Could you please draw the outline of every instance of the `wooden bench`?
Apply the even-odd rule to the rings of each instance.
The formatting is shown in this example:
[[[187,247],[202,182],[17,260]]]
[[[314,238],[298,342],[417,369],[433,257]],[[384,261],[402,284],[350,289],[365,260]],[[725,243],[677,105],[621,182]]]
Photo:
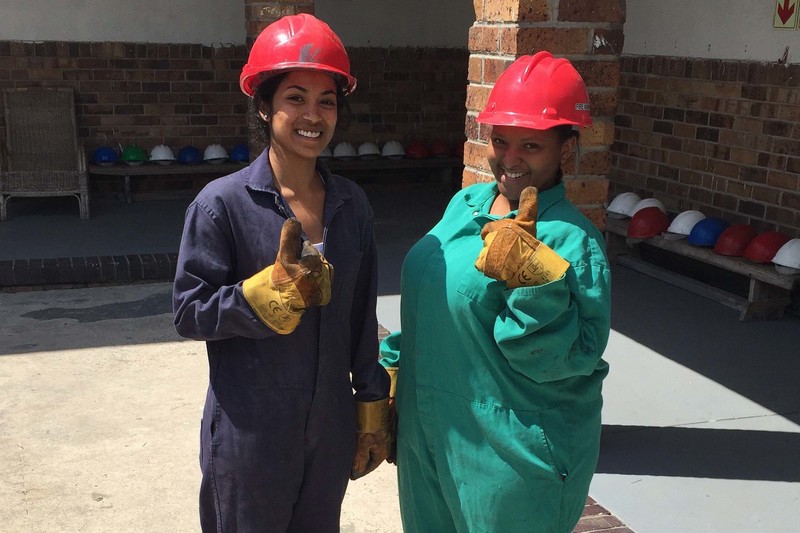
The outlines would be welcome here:
[[[212,177],[220,177],[244,168],[243,164],[231,162],[216,164],[204,164],[189,165],[176,163],[168,165],[146,163],[138,166],[134,165],[118,164],[111,166],[89,165],[89,175],[118,176],[124,177],[124,198],[127,203],[132,203],[131,178],[145,176],[190,175],[202,175]]]
[[[394,175],[418,173],[426,180],[428,174],[433,174],[435,183],[450,185],[457,171],[464,167],[461,158],[431,158],[422,159],[356,159],[348,161],[335,159],[329,159],[326,163],[332,172],[361,182],[367,175],[372,183],[381,183],[383,175],[394,181]],[[232,162],[218,164],[203,164],[189,165],[177,163],[166,165],[147,163],[136,166],[118,164],[111,166],[89,165],[89,175],[123,177],[123,189],[125,202],[132,203],[131,178],[147,176],[189,175],[215,177],[223,176],[241,169],[244,165]]]
[[[686,239],[673,240],[661,236],[657,236],[638,242],[627,239],[628,220],[608,218],[606,222],[606,239],[609,256],[612,261],[716,301],[740,311],[739,321],[781,319],[786,308],[791,302],[791,291],[800,286],[800,275],[786,275],[778,273],[772,264],[757,264],[743,258],[723,256],[715,253],[712,249],[694,246],[688,243]],[[712,284],[688,277],[642,259],[641,246],[649,246],[703,263],[712,267],[725,270],[750,279],[747,297],[740,296],[727,290],[716,287]]]

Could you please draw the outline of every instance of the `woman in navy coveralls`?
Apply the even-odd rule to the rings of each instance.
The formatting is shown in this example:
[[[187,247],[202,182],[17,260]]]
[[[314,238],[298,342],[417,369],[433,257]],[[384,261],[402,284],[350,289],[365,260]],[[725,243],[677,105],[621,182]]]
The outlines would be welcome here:
[[[187,209],[173,293],[176,330],[184,337],[206,341],[209,365],[209,386],[201,425],[201,465],[200,514],[203,531],[246,532],[255,531],[338,532],[340,509],[349,478],[355,479],[378,466],[389,450],[385,423],[390,379],[378,362],[376,305],[377,269],[372,212],[364,192],[350,181],[330,173],[316,158],[331,140],[345,95],[356,88],[345,49],[328,25],[309,15],[288,16],[267,27],[255,42],[240,80],[243,92],[252,97],[270,146],[246,168],[206,185]],[[273,287],[283,226],[292,217],[302,225],[302,239],[313,245],[325,265],[319,286],[306,280]],[[284,311],[294,320],[291,331],[274,326],[266,312],[276,295],[286,303]],[[324,296],[310,304],[297,297],[306,283]],[[365,416],[381,421],[378,428],[361,420]]]

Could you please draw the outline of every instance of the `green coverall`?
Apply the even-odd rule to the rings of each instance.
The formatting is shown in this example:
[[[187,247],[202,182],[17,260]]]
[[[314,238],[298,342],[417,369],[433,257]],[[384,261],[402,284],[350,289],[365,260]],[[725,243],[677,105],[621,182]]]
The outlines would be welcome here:
[[[538,237],[571,264],[564,277],[545,285],[507,289],[505,283],[488,278],[473,266],[483,244],[479,233],[486,222],[499,218],[488,213],[497,191],[496,183],[472,185],[454,195],[441,221],[409,251],[402,270],[401,331],[391,334],[381,345],[382,365],[399,367],[396,402],[399,421],[397,459],[402,520],[406,532],[570,532],[580,517],[599,454],[601,386],[609,366],[601,359],[610,331],[610,276],[602,235],[566,198],[562,182],[539,194]]]

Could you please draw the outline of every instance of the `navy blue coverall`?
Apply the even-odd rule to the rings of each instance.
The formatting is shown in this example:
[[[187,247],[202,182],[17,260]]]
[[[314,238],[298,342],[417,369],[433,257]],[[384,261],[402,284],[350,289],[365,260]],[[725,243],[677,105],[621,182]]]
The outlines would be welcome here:
[[[372,212],[362,188],[317,164],[326,188],[324,211],[324,255],[334,267],[331,301],[326,306],[307,309],[297,329],[287,336],[275,333],[259,320],[243,296],[242,281],[275,262],[282,224],[292,213],[275,187],[266,149],[250,166],[208,184],[187,209],[173,292],[174,324],[180,336],[207,342],[209,385],[201,426],[201,462],[200,515],[203,531],[234,532],[269,531],[323,532],[338,531],[341,504],[346,490],[356,442],[355,401],[372,401],[388,397],[389,378],[378,362],[376,305],[377,264]]]

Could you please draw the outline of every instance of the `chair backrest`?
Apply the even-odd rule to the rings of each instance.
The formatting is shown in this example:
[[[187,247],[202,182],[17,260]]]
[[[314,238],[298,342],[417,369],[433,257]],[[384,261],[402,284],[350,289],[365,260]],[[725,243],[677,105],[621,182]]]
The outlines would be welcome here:
[[[5,110],[7,171],[35,171],[76,170],[78,163],[78,144],[73,89],[68,87],[56,88],[11,88],[3,90]]]

